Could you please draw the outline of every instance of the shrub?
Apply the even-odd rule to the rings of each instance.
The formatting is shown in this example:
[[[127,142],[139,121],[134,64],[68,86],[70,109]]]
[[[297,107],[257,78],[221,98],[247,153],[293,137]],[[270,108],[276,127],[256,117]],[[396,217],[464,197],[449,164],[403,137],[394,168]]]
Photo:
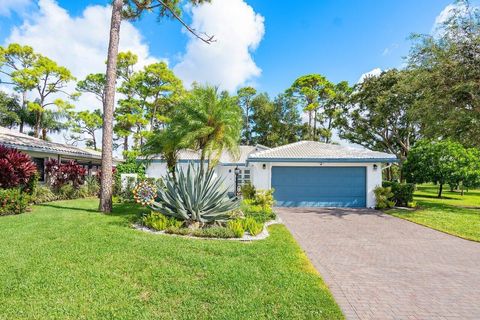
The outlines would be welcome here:
[[[171,227],[175,228],[179,228],[182,226],[183,222],[176,219],[172,217],[168,217],[162,214],[157,212],[152,211],[141,219],[144,225],[150,228],[161,231]]]
[[[383,187],[390,187],[393,194],[391,200],[398,206],[408,206],[408,203],[413,201],[413,196],[415,189],[415,184],[409,183],[401,183],[388,181],[384,181],[382,184]]]
[[[49,159],[45,164],[45,171],[47,174],[47,179],[52,187],[57,190],[63,186],[67,184],[71,183],[73,188],[77,188],[84,183],[86,173],[86,169],[82,166],[73,161],[63,164],[54,159]]]
[[[238,199],[230,199],[228,196],[228,190],[222,186],[223,180],[219,178],[215,177],[213,170],[207,170],[203,173],[190,164],[186,171],[177,168],[176,179],[171,175],[166,177],[163,181],[165,187],[157,190],[157,202],[151,192],[154,187],[150,184],[144,184],[148,190],[142,190],[140,184],[136,191],[136,195],[141,194],[140,203],[147,204],[154,210],[181,220],[186,220],[190,222],[195,222],[204,223],[216,221],[224,221],[228,219],[230,212],[238,208],[239,204]]]
[[[37,171],[35,171],[35,172],[29,179],[27,183],[24,187],[22,191],[28,193],[29,195],[33,195],[38,187],[38,183],[40,176],[39,172]]]
[[[28,155],[17,150],[0,145],[0,188],[13,188],[26,186],[31,178],[37,171],[37,167]]]
[[[64,184],[55,192],[60,200],[67,200],[76,198],[76,194],[77,196],[75,189],[72,184]]]
[[[274,204],[274,200],[273,195],[274,189],[269,189],[271,190],[258,190],[255,195],[254,199],[254,204],[257,205],[261,206],[264,208],[271,208]]]
[[[374,191],[376,199],[376,208],[381,210],[382,209],[390,208],[394,206],[396,204],[391,200],[390,200],[393,196],[393,194],[390,187],[382,187],[378,186]]]
[[[11,215],[20,214],[26,211],[29,201],[29,196],[25,193],[24,193],[18,188],[14,188],[12,189],[0,189],[0,215]]]
[[[240,238],[244,236],[245,231],[243,223],[244,222],[240,219],[234,219],[236,220],[232,220],[228,221],[227,226],[227,228],[231,230],[234,234],[236,238]]]
[[[243,200],[242,203],[241,209],[246,217],[250,217],[254,218],[257,222],[264,223],[268,221],[273,220],[277,217],[276,216],[272,208],[270,207],[261,207],[263,206],[252,204],[255,202],[251,200],[246,199],[248,200]]]
[[[51,189],[45,186],[38,186],[35,190],[34,194],[32,196],[32,202],[36,204],[49,202],[53,201],[58,200],[59,197],[55,194],[53,193]]]
[[[190,235],[192,232],[192,230],[188,228],[170,227],[169,227],[165,229],[165,233],[170,234],[186,235]]]
[[[87,176],[85,179],[85,185],[87,188],[89,196],[98,196],[100,190],[100,186],[98,180],[93,176]]]
[[[245,230],[253,236],[255,236],[262,232],[263,228],[263,223],[258,222],[252,217],[247,217],[247,218],[243,220],[243,226]]]
[[[256,190],[254,186],[250,183],[246,183],[248,184],[244,184],[241,188],[241,192],[243,199],[254,199],[254,198],[256,194]]]
[[[193,230],[191,234],[192,236],[210,238],[235,238],[235,235],[233,231],[225,227],[213,226],[215,227],[206,227],[208,228],[197,229]]]

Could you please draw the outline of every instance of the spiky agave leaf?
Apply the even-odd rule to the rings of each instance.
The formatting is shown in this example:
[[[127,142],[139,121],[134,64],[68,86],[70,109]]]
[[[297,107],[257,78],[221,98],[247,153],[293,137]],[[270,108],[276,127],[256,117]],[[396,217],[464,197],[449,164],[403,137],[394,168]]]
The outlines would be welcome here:
[[[181,169],[177,169],[176,174],[176,180],[170,175],[166,176],[164,180],[165,187],[157,191],[157,200],[150,204],[151,208],[164,214],[170,216],[183,220],[197,221],[202,223],[214,221],[219,221],[228,219],[229,213],[239,207],[239,200],[228,198],[228,191],[223,185],[223,180],[215,176],[213,170],[207,170],[203,174],[190,163],[186,170]]]

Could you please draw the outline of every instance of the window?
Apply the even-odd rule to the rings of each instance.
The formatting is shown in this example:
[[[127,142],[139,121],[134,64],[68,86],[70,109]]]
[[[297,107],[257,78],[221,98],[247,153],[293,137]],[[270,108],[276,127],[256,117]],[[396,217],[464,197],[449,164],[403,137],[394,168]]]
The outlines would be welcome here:
[[[251,182],[251,176],[250,169],[243,169],[245,170],[240,170],[240,175],[239,173],[238,179],[239,185],[242,185],[247,184]]]

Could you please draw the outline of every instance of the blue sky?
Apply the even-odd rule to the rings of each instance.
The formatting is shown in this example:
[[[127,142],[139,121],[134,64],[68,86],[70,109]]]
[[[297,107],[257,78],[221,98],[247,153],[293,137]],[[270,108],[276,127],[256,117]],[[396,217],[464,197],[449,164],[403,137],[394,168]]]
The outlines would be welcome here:
[[[257,29],[258,44],[251,46],[256,40],[246,40],[245,47],[258,71],[250,64],[250,69],[237,79],[233,79],[228,89],[246,84],[253,84],[259,90],[274,95],[283,91],[299,76],[310,73],[321,73],[334,82],[346,80],[352,83],[357,82],[361,75],[376,68],[384,69],[401,67],[404,57],[408,52],[410,45],[408,37],[412,32],[425,33],[431,32],[436,19],[452,0],[404,0],[400,1],[388,0],[312,0],[308,1],[264,0],[245,0],[258,17],[263,17],[263,33]],[[132,46],[141,45],[149,51],[144,58],[166,59],[172,67],[185,60],[187,45],[192,41],[176,21],[165,21],[158,23],[153,15],[148,15],[133,24],[142,39]],[[5,44],[10,41],[18,39],[24,42],[40,36],[32,31],[19,31],[20,35],[12,36],[12,29],[22,26],[26,21],[38,27],[49,23],[35,20],[39,10],[38,3],[32,0],[21,0],[14,6],[12,0],[0,0],[0,7],[3,1],[12,8],[8,12],[5,8],[0,20],[0,43]],[[90,1],[44,0],[44,12],[48,1],[50,6],[55,5],[66,10],[71,19],[83,16],[86,6],[98,5],[105,6],[109,1]],[[207,52],[204,60],[196,61],[192,68],[198,68],[199,65],[208,64],[210,69],[221,68],[217,77],[208,78],[204,81],[221,81],[227,72],[242,74],[244,56],[238,58],[239,66],[229,71],[228,56],[226,64],[215,65],[218,56],[211,58]],[[233,38],[242,34],[243,23],[240,19],[232,28],[236,30]],[[191,74],[186,65],[180,73],[189,79],[202,76],[195,73]],[[65,46],[75,47],[72,37],[67,37],[63,40]],[[216,24],[224,27],[231,20],[227,19]],[[187,12],[185,19],[192,22],[192,12]],[[212,14],[222,15],[225,8],[220,8]],[[39,48],[38,51],[47,50],[50,55],[56,55],[51,49]],[[211,28],[201,20],[197,25],[201,27]],[[229,48],[235,52],[237,48],[232,44]],[[58,53],[58,57],[63,57],[66,53]],[[224,50],[227,56],[233,53]],[[240,0],[228,0],[234,2],[243,2]],[[75,63],[66,60],[64,64]],[[56,28],[47,32],[55,33]],[[249,27],[245,22],[246,33]],[[250,17],[247,12],[245,19]],[[197,52],[193,49],[192,56]],[[208,51],[208,47],[201,50]]]

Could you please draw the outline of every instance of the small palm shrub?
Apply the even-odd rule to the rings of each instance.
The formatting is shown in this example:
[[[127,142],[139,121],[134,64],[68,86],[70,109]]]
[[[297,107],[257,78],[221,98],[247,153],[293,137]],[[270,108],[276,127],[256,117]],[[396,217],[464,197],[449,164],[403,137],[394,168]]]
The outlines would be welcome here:
[[[186,170],[177,169],[175,178],[171,175],[167,175],[163,181],[164,188],[158,188],[156,195],[151,194],[155,187],[150,183],[145,183],[145,191],[140,185],[136,190],[136,196],[137,202],[149,205],[153,210],[178,219],[187,221],[187,224],[194,223],[202,224],[215,221],[225,221],[229,219],[231,211],[236,210],[239,206],[239,200],[228,198],[228,189],[223,187],[223,180],[216,177],[213,170],[202,171],[194,168],[191,163]]]
[[[242,201],[241,209],[245,217],[250,217],[254,218],[257,222],[264,223],[268,221],[273,220],[277,217],[276,216],[272,208],[270,207],[264,207],[255,204],[254,200],[249,200],[247,199]]]
[[[227,226],[227,228],[231,230],[234,234],[236,238],[240,238],[244,236],[245,230],[243,222],[241,219],[234,219],[236,220],[232,220],[228,221]]]
[[[8,188],[25,187],[37,171],[37,167],[31,159],[30,156],[17,150],[0,145],[0,187],[6,189]]]
[[[96,177],[92,176],[87,176],[85,179],[85,184],[84,184],[87,188],[89,196],[98,196],[100,190],[100,186],[98,181]]]
[[[225,227],[215,226],[211,227],[192,230],[191,235],[193,236],[205,238],[225,238],[223,239],[231,238],[235,238],[235,233],[231,230]]]
[[[5,215],[13,215],[20,214],[25,212],[28,206],[30,196],[22,191],[18,188],[13,188],[11,189],[0,189],[0,216]]]
[[[274,191],[275,190],[272,189],[268,190],[257,190],[255,195],[253,199],[253,204],[258,205],[264,208],[271,208],[274,204],[274,200],[273,195]]]
[[[408,204],[413,201],[413,196],[416,188],[415,184],[409,183],[403,183],[388,181],[384,181],[382,184],[383,187],[390,187],[393,194],[391,200],[398,206],[409,206]]]
[[[176,219],[172,217],[168,217],[162,214],[157,212],[152,211],[141,219],[144,225],[150,228],[160,231],[164,230],[168,228],[179,228],[182,226],[183,222]]]
[[[392,192],[390,187],[380,187],[380,186],[374,189],[374,193],[376,198],[376,208],[381,210],[383,209],[392,208],[395,204],[395,202],[391,200],[393,196],[393,192]]]
[[[248,217],[243,220],[243,226],[245,230],[253,236],[255,236],[262,232],[263,228],[263,223],[258,222],[252,217]]]

